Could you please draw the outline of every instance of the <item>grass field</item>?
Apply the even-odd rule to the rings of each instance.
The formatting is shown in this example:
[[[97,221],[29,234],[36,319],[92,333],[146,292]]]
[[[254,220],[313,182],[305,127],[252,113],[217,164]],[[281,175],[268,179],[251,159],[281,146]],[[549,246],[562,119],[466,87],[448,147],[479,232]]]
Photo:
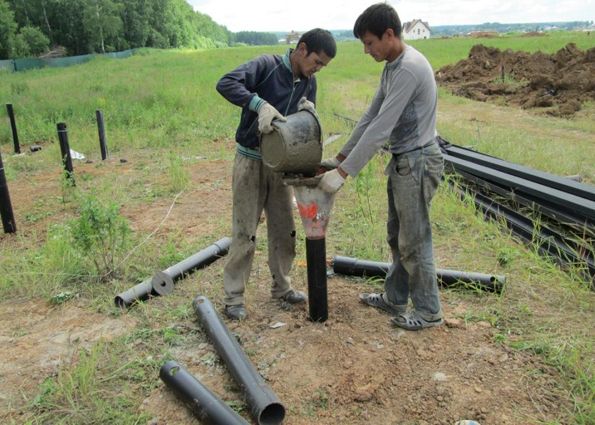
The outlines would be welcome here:
[[[13,103],[23,151],[33,143],[43,145],[40,153],[12,156],[11,135],[5,111],[1,110],[0,145],[17,222],[18,234],[0,236],[0,294],[4,304],[40,299],[56,305],[76,303],[86,311],[116,318],[132,316],[135,326],[109,341],[99,341],[76,356],[17,403],[21,416],[7,416],[8,423],[144,423],[151,418],[136,408],[159,383],[156,374],[163,359],[172,358],[172,350],[196,335],[171,326],[171,322],[191,317],[191,307],[170,301],[160,308],[147,304],[123,314],[112,305],[114,295],[229,232],[229,203],[205,218],[209,226],[191,231],[181,222],[162,228],[167,209],[180,204],[178,198],[204,184],[214,190],[228,189],[218,171],[228,175],[234,153],[233,136],[240,112],[216,93],[215,84],[220,75],[260,53],[285,52],[284,46],[196,51],[146,51],[129,59],[98,59],[80,66],[0,75],[0,104]],[[470,203],[463,203],[443,184],[432,209],[436,255],[440,267],[506,274],[510,284],[499,298],[473,292],[445,291],[449,301],[470,300],[475,306],[464,320],[490,322],[498,331],[493,343],[538,354],[545,364],[559,371],[575,424],[595,424],[594,335],[594,296],[577,272],[562,270],[516,240],[499,224],[484,222]],[[529,111],[475,102],[440,91],[438,130],[448,140],[508,160],[561,175],[581,175],[585,182],[595,184],[595,105],[587,105],[571,121]],[[327,240],[327,251],[387,262],[388,250],[385,241],[385,194],[383,169],[386,158],[378,155],[358,177],[348,183],[338,196]],[[334,155],[349,134],[352,123],[344,118],[358,119],[373,95],[382,67],[363,53],[361,42],[340,43],[337,58],[319,74],[318,108],[325,136],[338,132],[344,136],[326,148],[325,157]],[[471,46],[479,43],[504,49],[554,52],[571,41],[582,49],[595,47],[594,38],[584,33],[552,33],[542,37],[523,37],[431,39],[412,43],[427,56],[435,69],[465,58]],[[76,187],[70,187],[61,176],[60,153],[55,130],[58,121],[68,124],[71,147],[95,162],[83,165],[75,161]],[[103,110],[112,162],[101,163],[94,110]],[[208,293],[220,296],[220,270],[200,273],[200,278],[209,282]],[[81,229],[80,212],[104,221],[101,229]],[[145,222],[135,222],[141,212],[155,209],[155,217]],[[118,230],[119,238],[102,234],[103,229]],[[213,180],[195,180],[206,169]],[[17,337],[19,330],[3,330],[7,336]],[[106,264],[112,264],[116,273],[106,274]],[[90,240],[75,240],[76,230]],[[297,259],[305,261],[302,246]]]

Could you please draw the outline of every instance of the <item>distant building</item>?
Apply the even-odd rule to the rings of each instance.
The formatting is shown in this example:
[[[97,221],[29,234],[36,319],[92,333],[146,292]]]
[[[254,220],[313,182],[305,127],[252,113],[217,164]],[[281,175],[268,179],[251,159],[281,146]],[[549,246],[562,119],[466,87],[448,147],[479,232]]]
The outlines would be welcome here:
[[[424,39],[428,39],[431,35],[431,31],[428,23],[423,21],[419,19],[415,19],[411,21],[404,23],[402,30],[402,34],[403,38],[409,40]]]
[[[292,31],[288,33],[285,39],[286,44],[290,44],[294,43],[298,41],[302,34],[298,32],[294,31]]]

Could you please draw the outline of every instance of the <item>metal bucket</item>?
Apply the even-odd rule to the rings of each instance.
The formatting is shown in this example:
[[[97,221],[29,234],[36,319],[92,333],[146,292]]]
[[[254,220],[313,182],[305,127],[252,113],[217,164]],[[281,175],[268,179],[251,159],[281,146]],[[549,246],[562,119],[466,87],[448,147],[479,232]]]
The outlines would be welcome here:
[[[309,111],[303,110],[286,117],[287,122],[273,121],[274,132],[262,135],[260,149],[263,163],[274,171],[307,176],[314,176],[322,158],[322,132],[318,118]]]

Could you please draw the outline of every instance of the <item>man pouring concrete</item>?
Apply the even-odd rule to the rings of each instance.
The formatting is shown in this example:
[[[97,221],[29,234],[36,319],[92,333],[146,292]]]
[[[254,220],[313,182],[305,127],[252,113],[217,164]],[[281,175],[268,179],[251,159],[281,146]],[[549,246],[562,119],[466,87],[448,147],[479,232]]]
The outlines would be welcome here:
[[[355,176],[387,141],[393,157],[386,168],[388,201],[388,242],[392,252],[393,262],[386,278],[383,293],[360,293],[360,299],[363,303],[387,312],[394,316],[391,321],[396,326],[409,330],[417,330],[443,324],[433,255],[431,226],[429,216],[430,204],[439,183],[443,170],[443,158],[436,140],[436,123],[437,89],[432,69],[425,56],[401,40],[401,23],[397,13],[390,5],[382,3],[369,6],[357,19],[354,26],[354,34],[364,44],[364,52],[379,62],[386,62],[376,94],[345,145],[335,157],[322,163],[327,170],[321,179],[320,188],[330,193],[338,192],[348,176]],[[414,309],[407,311],[409,295]]]
[[[271,295],[275,299],[291,304],[305,303],[305,294],[292,288],[289,274],[295,255],[295,229],[292,211],[292,197],[290,188],[284,185],[280,174],[274,172],[263,164],[259,148],[261,134],[273,131],[272,120],[286,120],[285,116],[303,109],[314,111],[317,87],[314,75],[329,63],[336,54],[336,43],[329,31],[317,28],[304,33],[299,40],[295,49],[291,49],[284,55],[263,55],[245,63],[222,77],[217,84],[217,91],[230,102],[242,108],[241,117],[236,133],[237,150],[233,170],[233,208],[232,241],[224,271],[225,315],[233,320],[241,320],[247,317],[245,293],[256,246],[256,231],[263,209],[267,220],[268,242],[268,262],[272,277]]]

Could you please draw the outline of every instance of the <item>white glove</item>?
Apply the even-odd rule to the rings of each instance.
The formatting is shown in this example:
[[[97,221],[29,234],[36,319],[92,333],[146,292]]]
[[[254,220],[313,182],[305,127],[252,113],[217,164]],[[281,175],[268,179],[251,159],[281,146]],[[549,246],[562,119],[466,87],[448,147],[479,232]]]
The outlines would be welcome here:
[[[345,182],[345,178],[340,175],[338,170],[334,169],[325,173],[319,183],[319,187],[324,191],[328,193],[334,193],[338,191],[342,187]]]
[[[335,156],[331,158],[321,161],[320,166],[321,167],[327,170],[332,170],[337,168],[341,163]]]
[[[287,121],[287,119],[275,108],[271,105],[269,103],[265,102],[258,111],[258,128],[260,132],[264,134],[272,132],[273,128],[271,124],[273,120]]]
[[[307,99],[306,97],[302,97],[299,101],[297,107],[298,111],[305,110],[309,111],[313,114],[317,115],[317,114],[314,103],[308,100]]]

